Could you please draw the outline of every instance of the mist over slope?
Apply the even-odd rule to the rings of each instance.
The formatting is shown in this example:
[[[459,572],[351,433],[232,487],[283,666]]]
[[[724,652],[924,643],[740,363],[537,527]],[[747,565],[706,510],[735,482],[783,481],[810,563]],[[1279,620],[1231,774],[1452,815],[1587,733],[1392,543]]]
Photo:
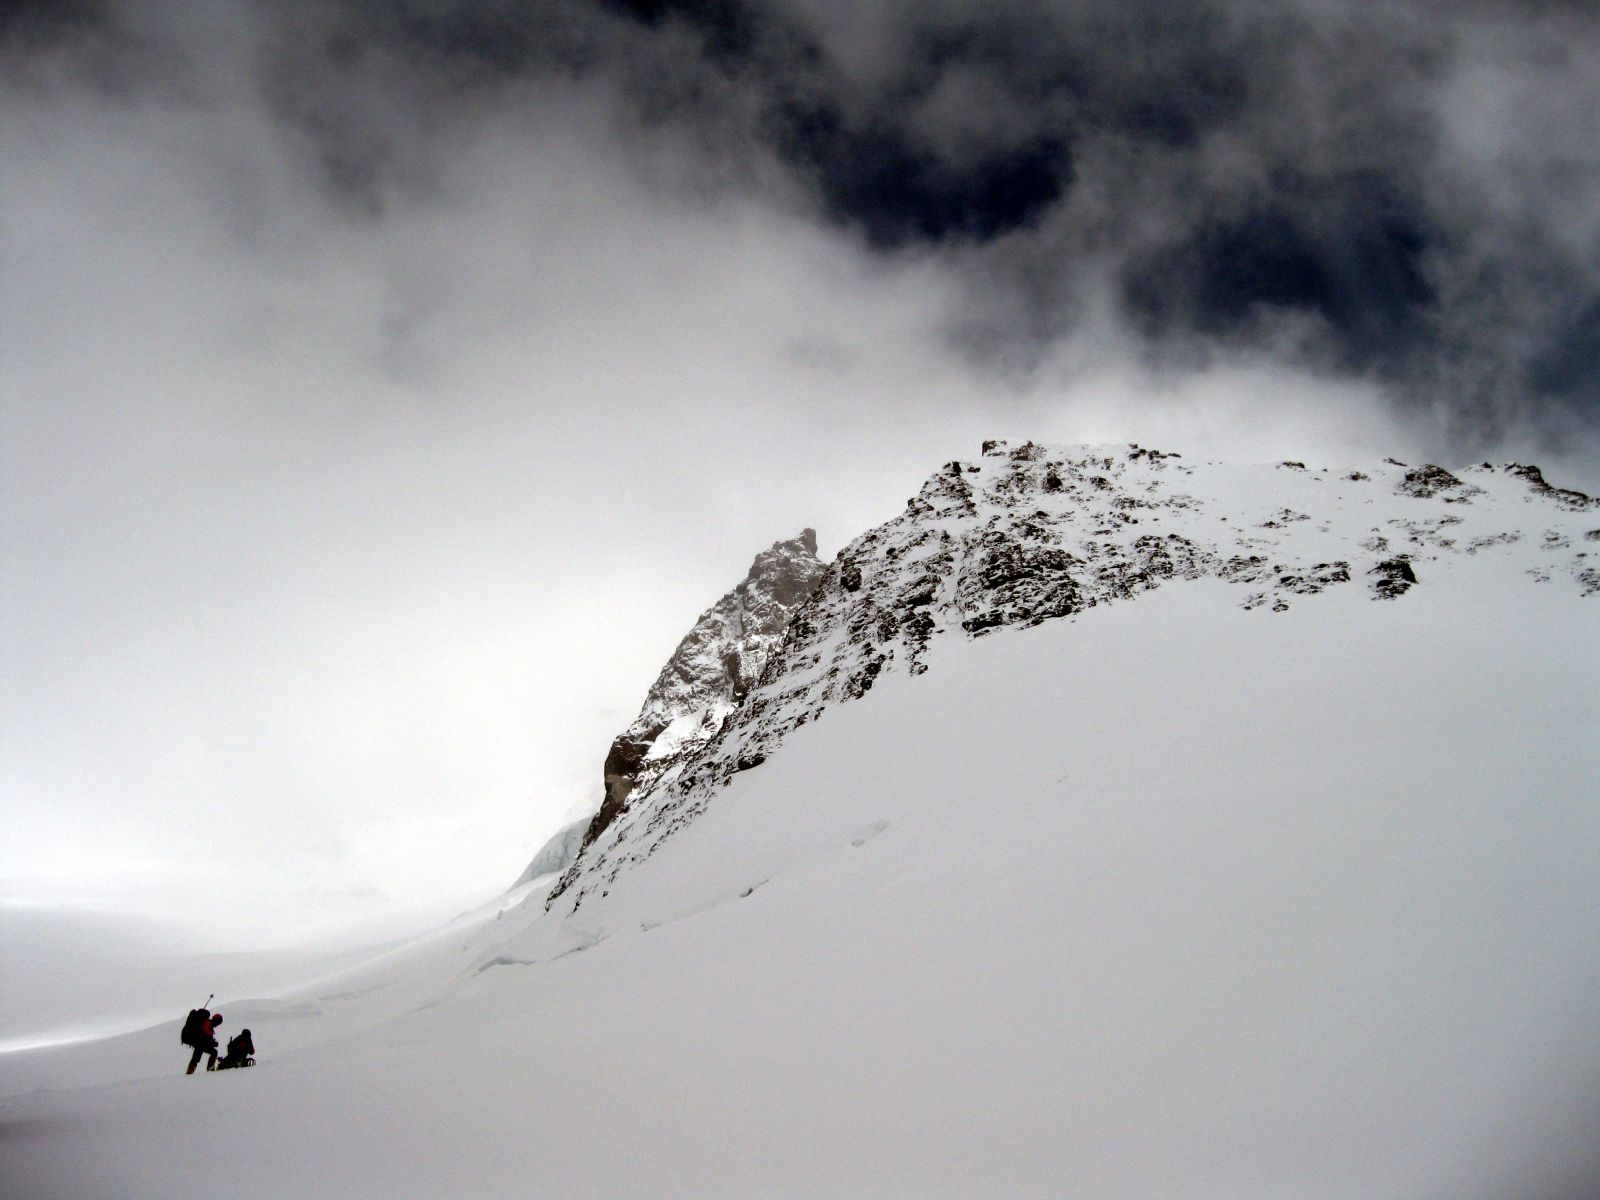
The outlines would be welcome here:
[[[1445,1197],[1584,1200],[1596,1185],[1600,839],[1596,596],[1586,594],[1600,511],[1523,469],[1439,470],[1407,465],[1228,467],[1139,452],[995,446],[977,462],[939,471],[903,515],[851,543],[827,569],[749,691],[702,747],[636,793],[554,896],[546,877],[421,942],[287,996],[220,999],[261,1048],[256,1070],[185,1079],[173,1028],[18,1058],[2,1076],[0,1174],[14,1194],[46,1198],[238,1196],[932,1197]]]

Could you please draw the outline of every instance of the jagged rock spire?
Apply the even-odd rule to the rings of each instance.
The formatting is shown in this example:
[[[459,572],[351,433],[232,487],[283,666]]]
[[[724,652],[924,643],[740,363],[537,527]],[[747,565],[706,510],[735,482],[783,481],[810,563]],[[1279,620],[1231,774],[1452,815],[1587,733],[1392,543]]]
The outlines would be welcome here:
[[[634,722],[614,740],[603,766],[604,802],[585,833],[584,846],[594,841],[622,812],[635,789],[660,777],[671,765],[712,738],[753,687],[795,609],[808,598],[822,575],[814,530],[806,528],[795,538],[777,542],[756,556],[744,580],[703,613],[660,672]]]

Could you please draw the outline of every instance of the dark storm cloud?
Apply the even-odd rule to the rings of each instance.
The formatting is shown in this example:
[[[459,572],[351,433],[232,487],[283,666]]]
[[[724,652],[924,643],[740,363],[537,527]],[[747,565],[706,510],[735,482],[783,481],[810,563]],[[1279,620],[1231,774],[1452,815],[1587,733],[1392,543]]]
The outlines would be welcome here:
[[[1428,312],[1438,298],[1427,277],[1426,255],[1436,242],[1419,197],[1397,194],[1394,184],[1377,172],[1278,181],[1269,194],[1243,205],[1238,212],[1208,215],[1178,237],[1129,260],[1122,274],[1123,295],[1132,318],[1155,337],[1175,326],[1218,337],[1248,335],[1262,311],[1297,311],[1318,315],[1332,332],[1342,366],[1389,366],[1411,346],[1428,338]]]
[[[1546,403],[1592,420],[1599,393],[1591,370],[1600,227],[1532,184],[1541,175],[1592,195],[1600,169],[1585,132],[1562,113],[1590,110],[1595,94],[1596,16],[1579,11],[1488,4],[1450,14],[1422,5],[1307,9],[1194,3],[1174,5],[1014,5],[979,15],[931,5],[881,46],[866,70],[815,103],[828,118],[823,152],[784,158],[813,175],[825,211],[882,247],[960,242],[987,287],[1013,293],[1030,319],[1001,307],[999,323],[1051,339],[1070,329],[1084,299],[1074,275],[1097,263],[1110,274],[1112,302],[1157,356],[1258,344],[1314,369],[1381,378],[1399,396],[1433,402],[1447,389],[1461,439],[1493,438],[1503,423]],[[1512,128],[1481,130],[1470,125],[1475,104]],[[943,179],[960,200],[920,184]],[[1018,183],[1006,177],[1019,160],[1031,166]]]
[[[103,5],[97,0],[0,0],[0,37],[39,42],[49,42],[68,35],[73,31],[93,27],[104,19]]]
[[[1103,311],[1154,362],[1198,364],[1216,355],[1255,350],[1317,373],[1379,381],[1397,398],[1447,407],[1462,446],[1491,441],[1519,419],[1600,423],[1595,361],[1600,329],[1600,167],[1587,120],[1600,102],[1600,14],[1580,3],[1273,4],[1211,0],[1022,0],[980,7],[944,1],[864,7],[825,0],[309,0],[240,7],[252,36],[252,87],[303,143],[329,203],[358,219],[429,196],[435,158],[483,119],[514,119],[531,86],[554,79],[607,91],[641,128],[674,127],[695,150],[681,175],[803,207],[879,255],[938,255],[971,281],[972,300],[951,338],[999,363],[1037,363]],[[178,8],[13,2],[0,9],[0,32],[11,42],[118,40],[163,65],[152,78],[212,69]],[[162,32],[188,47],[177,67]]]
[[[426,178],[415,132],[511,100],[528,81],[554,76],[616,88],[641,125],[678,125],[699,141],[698,169],[724,184],[800,200],[875,253],[944,255],[973,281],[973,304],[955,335],[1001,359],[1036,361],[1098,306],[1107,307],[1155,360],[1199,362],[1216,353],[1260,349],[1313,371],[1382,381],[1399,398],[1446,406],[1461,444],[1490,442],[1515,420],[1572,419],[1593,427],[1600,398],[1594,365],[1600,334],[1600,167],[1584,117],[1600,102],[1600,16],[1582,4],[1275,5],[1214,2],[847,6],[816,0],[607,0],[535,3],[481,2],[313,5],[284,9],[267,94],[315,143],[330,194],[372,214],[392,190]]]
[[[563,104],[588,93],[616,116],[604,136],[639,149],[643,174],[664,191],[749,197],[806,215],[889,261],[935,260],[968,285],[967,304],[947,318],[947,343],[1013,384],[1088,337],[1116,331],[1107,353],[1139,355],[1150,369],[1181,374],[1250,356],[1313,375],[1380,385],[1404,414],[1431,414],[1443,452],[1465,458],[1534,428],[1548,443],[1600,434],[1600,160],[1590,126],[1600,102],[1600,13],[1582,3],[1262,3],[1255,0],[1021,0],[982,6],[935,0],[881,6],[787,0],[293,0],[214,7],[16,0],[0,6],[0,44],[10,65],[41,52],[75,54],[84,77],[116,93],[250,91],[287,133],[300,166],[339,217],[360,222],[447,200],[439,168],[488,124],[515,128],[561,87]]]

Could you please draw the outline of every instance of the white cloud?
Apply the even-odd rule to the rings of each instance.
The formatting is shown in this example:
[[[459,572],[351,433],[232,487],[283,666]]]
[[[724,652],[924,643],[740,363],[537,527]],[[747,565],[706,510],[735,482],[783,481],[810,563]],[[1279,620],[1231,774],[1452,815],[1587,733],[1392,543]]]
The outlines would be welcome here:
[[[1104,313],[1021,367],[959,354],[948,337],[976,300],[960,256],[877,258],[808,215],[791,193],[703,183],[730,163],[670,121],[641,127],[601,76],[520,86],[422,118],[398,106],[383,59],[338,95],[361,96],[371,137],[404,146],[404,169],[379,181],[374,213],[327,189],[317,138],[262,101],[246,25],[238,47],[161,86],[99,89],[47,64],[5,85],[0,155],[4,424],[4,744],[7,825],[0,874],[95,872],[128,857],[248,878],[210,923],[242,944],[405,906],[461,904],[509,884],[545,834],[597,799],[600,761],[677,639],[767,542],[815,525],[827,552],[898,509],[930,470],[989,436],[1140,442],[1198,453],[1335,459],[1426,447],[1428,428],[1396,429],[1375,386],[1315,379],[1257,358],[1164,375],[1136,366],[1132,345]],[[189,907],[196,890],[159,873],[114,889],[120,903],[162,912]]]

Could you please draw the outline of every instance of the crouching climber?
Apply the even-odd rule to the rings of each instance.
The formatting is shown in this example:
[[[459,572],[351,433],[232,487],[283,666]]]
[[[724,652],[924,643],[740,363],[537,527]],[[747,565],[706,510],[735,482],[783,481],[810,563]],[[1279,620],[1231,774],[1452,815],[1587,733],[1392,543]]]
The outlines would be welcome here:
[[[217,1064],[217,1070],[254,1066],[254,1050],[250,1029],[243,1029],[241,1033],[229,1041],[226,1055]]]

